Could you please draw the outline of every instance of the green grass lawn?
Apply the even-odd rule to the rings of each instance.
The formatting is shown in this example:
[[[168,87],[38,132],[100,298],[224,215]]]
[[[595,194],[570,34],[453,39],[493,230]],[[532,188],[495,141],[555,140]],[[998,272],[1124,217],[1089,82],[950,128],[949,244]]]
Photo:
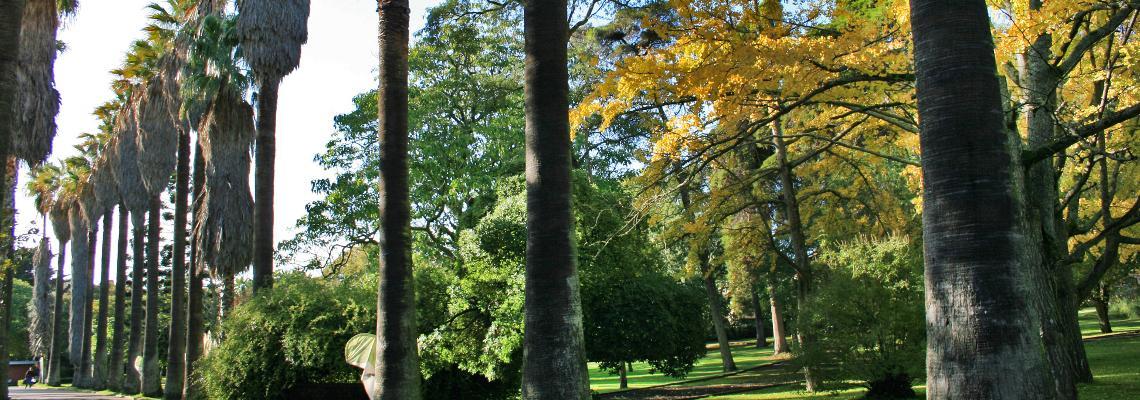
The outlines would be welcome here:
[[[1100,339],[1086,342],[1086,349],[1096,382],[1079,386],[1080,398],[1084,400],[1140,399],[1140,337],[1128,337]],[[678,386],[694,386],[748,383],[778,383],[792,381],[796,383],[738,394],[710,397],[710,399],[735,400],[753,399],[757,400],[860,399],[865,389],[853,385],[846,389],[813,393],[803,392],[798,377],[799,372],[789,368],[774,367],[756,371],[750,371],[730,376],[696,382],[682,382]],[[772,362],[770,349],[757,350],[749,346],[734,346],[734,354],[741,369]],[[636,365],[634,374],[630,374],[630,387],[643,387],[668,383],[675,380],[658,375],[646,375],[647,369],[644,365]],[[696,370],[687,379],[715,376],[720,373],[719,353],[711,349],[706,357],[701,359]],[[617,390],[617,377],[608,375],[591,365],[591,383],[594,390],[605,392]],[[1092,309],[1080,310],[1080,321],[1083,334],[1087,337],[1100,335],[1095,314]],[[1112,319],[1114,332],[1140,331],[1140,319]],[[915,389],[921,397],[924,393],[924,386],[916,386]]]
[[[635,363],[632,371],[627,373],[630,388],[639,388],[671,383],[686,380],[699,379],[722,374],[722,366],[719,351],[714,345],[710,345],[706,356],[698,361],[693,370],[683,379],[672,378],[661,374],[651,374],[649,365],[645,363]],[[757,349],[752,342],[734,342],[732,346],[734,360],[739,370],[773,362],[771,348]],[[599,393],[604,393],[619,390],[619,377],[600,370],[596,363],[589,363],[591,389]]]

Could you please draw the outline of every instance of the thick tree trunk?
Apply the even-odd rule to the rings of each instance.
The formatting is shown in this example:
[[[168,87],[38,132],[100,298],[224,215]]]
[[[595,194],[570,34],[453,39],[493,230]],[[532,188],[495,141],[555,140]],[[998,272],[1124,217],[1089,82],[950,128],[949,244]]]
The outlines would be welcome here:
[[[107,356],[107,334],[109,291],[110,279],[109,279],[111,256],[111,247],[113,216],[113,210],[108,212],[103,216],[102,227],[101,259],[100,268],[99,308],[97,320],[95,356],[92,385],[96,389],[102,389],[106,386]]]
[[[159,367],[158,338],[159,331],[158,322],[158,315],[161,309],[159,297],[160,288],[158,284],[160,248],[161,212],[162,205],[160,196],[155,194],[151,200],[148,221],[148,234],[146,250],[147,254],[146,289],[146,316],[142,368],[142,392],[145,396],[156,397],[162,396],[161,377]]]
[[[131,212],[132,226],[132,252],[131,297],[130,328],[125,378],[122,385],[122,392],[126,394],[138,394],[141,387],[141,356],[143,345],[143,306],[145,262],[146,256],[144,248],[146,232],[145,214],[141,212]]]
[[[271,288],[273,283],[273,252],[275,153],[275,133],[279,80],[275,79],[261,79],[259,83],[258,99],[257,132],[255,148],[255,187],[253,288],[255,295],[261,289]]]
[[[527,232],[522,394],[523,399],[588,399],[590,395],[583,340],[582,319],[573,235],[567,53],[568,33],[566,0],[532,0],[524,2],[523,11],[524,26],[527,211]]]
[[[185,307],[184,301],[186,284],[185,280],[187,211],[189,207],[190,151],[190,133],[182,129],[179,133],[178,156],[176,175],[173,246],[171,280],[170,326],[168,336],[166,383],[164,389],[164,399],[176,400],[182,398],[185,366],[186,326]]]
[[[628,389],[627,363],[623,362],[619,364],[619,389]]]
[[[53,316],[51,344],[49,358],[49,371],[46,382],[49,386],[59,386],[61,383],[62,354],[65,350],[65,343],[66,339],[64,333],[65,328],[64,321],[64,273],[65,261],[67,253],[67,243],[63,241],[59,241],[60,251],[57,260],[54,307]]]
[[[1101,333],[1111,333],[1113,332],[1110,319],[1108,305],[1109,293],[1108,288],[1103,285],[1099,286],[1099,293],[1091,299],[1097,315],[1099,328]]]
[[[116,277],[115,281],[114,322],[112,333],[110,352],[108,359],[106,387],[115,391],[121,390],[125,370],[124,359],[124,343],[127,337],[125,330],[127,317],[125,313],[126,298],[127,264],[128,233],[130,229],[128,211],[120,204],[118,219],[118,231]]]
[[[927,398],[932,399],[983,398],[994,399],[1052,399],[1056,392],[1048,382],[1049,369],[1041,342],[1039,320],[1034,308],[1033,257],[1025,250],[1032,247],[1024,227],[1025,214],[1016,137],[1006,131],[986,2],[982,0],[911,0],[923,164],[924,200],[923,219],[926,273],[927,347]]]
[[[407,399],[414,400],[421,397],[414,302],[414,291],[410,250],[410,214],[407,157],[408,151],[408,67],[409,7],[407,0],[379,0],[380,15],[378,36],[380,55],[378,105],[379,117],[379,142],[381,154],[381,167],[379,208],[381,222],[378,302],[376,379],[372,394],[374,399],[383,400]]]
[[[783,137],[783,128],[780,120],[776,119],[772,124],[773,141],[776,155],[779,166],[780,191],[784,207],[786,222],[790,236],[795,265],[797,290],[796,295],[797,316],[806,315],[806,304],[812,290],[813,271],[808,256],[806,239],[801,219],[797,193],[792,176],[792,167],[789,163],[786,146]],[[796,337],[799,344],[802,348],[812,348],[815,344],[814,335],[804,328],[803,323],[796,323]],[[810,392],[819,388],[821,382],[812,367],[805,365],[803,369],[805,380],[805,389]]]
[[[203,282],[206,271],[205,266],[200,265],[197,255],[198,242],[191,240],[190,247],[189,280],[187,306],[187,330],[185,352],[185,370],[183,378],[183,398],[189,400],[198,399],[201,394],[199,386],[194,378],[195,362],[200,358],[204,334],[204,325]],[[198,207],[198,199],[202,192],[205,178],[204,160],[200,146],[196,146],[194,158],[193,177],[194,209]],[[197,225],[197,213],[195,211],[191,227]]]
[[[759,292],[759,285],[757,284],[751,288],[752,306],[754,313],[754,325],[756,337],[756,348],[763,348],[767,346],[766,335],[762,318],[762,310]]]
[[[731,351],[731,346],[727,334],[727,323],[725,319],[723,307],[723,298],[716,285],[714,276],[708,261],[709,254],[705,253],[701,253],[701,271],[707,299],[714,328],[718,343],[718,350],[720,354],[722,362],[722,371],[727,372],[731,372],[737,370]]]
[[[775,278],[770,273],[767,284],[771,312],[773,344],[773,355],[790,352],[786,340],[786,333],[783,320],[783,317],[778,298],[775,291]]]

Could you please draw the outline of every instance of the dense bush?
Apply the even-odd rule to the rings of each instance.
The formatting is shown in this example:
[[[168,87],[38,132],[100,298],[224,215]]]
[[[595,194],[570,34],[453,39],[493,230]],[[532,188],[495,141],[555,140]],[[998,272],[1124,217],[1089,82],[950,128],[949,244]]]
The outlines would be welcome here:
[[[210,399],[280,399],[288,389],[310,383],[341,383],[358,382],[360,372],[343,361],[344,345],[354,334],[375,330],[375,286],[372,280],[364,279],[339,281],[314,279],[295,273],[280,276],[272,289],[235,308],[222,325],[224,340],[203,359],[197,372]]]
[[[822,258],[827,268],[821,271],[820,282],[806,305],[802,319],[804,331],[815,337],[815,346],[797,349],[802,363],[814,366],[824,380],[833,382],[850,380],[861,381],[868,389],[867,398],[885,399],[915,397],[910,383],[924,375],[925,333],[921,249],[903,237],[893,236],[882,239],[861,239],[845,243],[828,250]]]

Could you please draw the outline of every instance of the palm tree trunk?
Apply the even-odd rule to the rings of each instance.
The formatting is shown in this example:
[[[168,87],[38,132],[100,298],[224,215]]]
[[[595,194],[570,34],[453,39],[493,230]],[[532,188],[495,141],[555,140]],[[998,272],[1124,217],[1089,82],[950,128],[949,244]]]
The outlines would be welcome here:
[[[83,321],[81,362],[78,375],[79,379],[76,385],[85,388],[93,388],[92,363],[92,344],[91,337],[94,315],[93,311],[94,293],[94,274],[97,243],[99,236],[99,229],[97,221],[91,228],[88,243],[87,278],[83,284],[86,288],[86,295],[83,301]]]
[[[379,205],[381,225],[378,301],[376,337],[378,342],[375,386],[370,393],[376,400],[421,399],[417,345],[413,278],[410,251],[410,209],[407,160],[408,150],[408,72],[409,6],[407,0],[379,0],[379,30],[378,37],[380,56],[378,103],[379,121],[379,141],[382,163],[379,191]]]
[[[158,315],[160,311],[159,288],[158,283],[160,247],[161,213],[162,205],[160,195],[156,194],[152,196],[148,219],[147,258],[146,287],[146,320],[145,324],[142,372],[142,392],[145,396],[154,397],[162,397],[161,377],[159,367],[158,340],[159,329],[158,324]]]
[[[146,215],[140,212],[131,211],[132,225],[132,242],[133,264],[131,278],[131,299],[130,328],[126,372],[121,391],[126,394],[139,394],[141,383],[141,356],[143,344],[143,305],[145,260],[146,256],[144,250],[146,226],[145,221]]]
[[[106,387],[115,391],[122,390],[123,375],[125,371],[123,346],[127,336],[124,331],[128,317],[125,315],[127,271],[127,250],[128,244],[129,218],[127,209],[120,204],[118,219],[118,231],[116,277],[115,282],[114,325],[112,331],[110,354],[108,359]]]
[[[89,278],[87,274],[88,261],[90,257],[90,248],[88,244],[91,238],[87,227],[73,223],[71,245],[72,261],[71,266],[72,274],[69,333],[69,343],[68,354],[73,368],[73,385],[83,387],[83,364],[82,360],[84,339],[83,330],[86,316],[85,309]],[[83,218],[73,215],[80,212],[77,205],[73,205],[69,213],[74,214],[68,219],[77,220]]]
[[[176,176],[173,250],[171,286],[170,326],[168,338],[166,384],[164,388],[164,399],[181,399],[183,394],[183,385],[185,365],[186,327],[184,298],[185,294],[186,229],[189,198],[190,154],[190,134],[186,129],[179,132],[178,157]]]
[[[61,378],[62,354],[64,351],[64,344],[66,340],[64,336],[64,300],[63,296],[64,290],[64,270],[67,251],[66,242],[59,241],[60,253],[57,257],[57,263],[55,287],[55,301],[53,314],[52,333],[49,358],[49,372],[45,383],[51,386],[59,386]]]
[[[769,294],[770,310],[772,323],[773,339],[773,354],[780,354],[789,352],[783,318],[778,298],[775,291],[776,282],[773,273],[769,274],[767,285],[767,289]]]
[[[920,142],[923,155],[924,208],[923,219],[926,273],[927,347],[927,399],[973,398],[1050,399],[1055,396],[1042,346],[1039,323],[1031,298],[1034,288],[1032,258],[1026,253],[1025,208],[1015,133],[1006,131],[987,7],[984,0],[911,0],[911,17],[914,35],[918,107],[921,124]]]
[[[199,359],[204,336],[204,323],[203,284],[206,268],[199,264],[197,257],[197,241],[191,241],[189,272],[187,326],[185,353],[185,370],[183,378],[183,398],[189,400],[197,399],[201,394],[199,387],[194,378],[195,362]],[[203,189],[205,175],[203,154],[199,145],[195,150],[193,171],[194,209],[198,207],[197,203]],[[194,222],[192,226],[197,226],[197,211],[193,215]]]
[[[253,277],[253,289],[255,294],[261,289],[271,288],[273,283],[273,251],[275,152],[275,133],[279,80],[275,79],[259,79],[256,147],[255,158],[254,254]]]
[[[792,177],[792,168],[788,160],[787,149],[783,137],[783,127],[780,120],[776,119],[772,124],[773,141],[779,168],[780,192],[782,198],[786,223],[790,236],[795,265],[797,290],[796,295],[797,316],[806,315],[806,304],[812,290],[813,272],[811,263],[808,257],[806,239],[800,214],[800,210],[795,183]],[[796,328],[796,338],[801,348],[810,348],[815,346],[815,337],[803,324],[797,323]],[[812,367],[805,365],[803,369],[805,380],[805,390],[811,392],[819,388],[821,382]]]
[[[751,290],[751,296],[752,306],[754,313],[754,326],[756,338],[755,348],[765,348],[767,344],[766,335],[762,318],[761,303],[759,293],[760,288],[758,284],[754,284]]]
[[[15,212],[14,201],[17,171],[15,158],[9,157],[3,157],[0,161],[4,166],[0,171],[0,178],[3,182],[0,191],[4,193],[0,199],[0,231],[6,236],[6,240],[0,243],[0,262],[7,266],[0,271],[3,276],[0,288],[0,366],[4,371],[8,371],[9,359],[8,334],[10,330],[14,271],[7,261],[14,252],[14,232]],[[0,385],[0,398],[6,399],[8,395],[7,384]],[[3,138],[0,142],[4,142],[3,146],[7,146],[8,138]]]
[[[566,0],[533,0],[524,2],[525,100],[526,121],[527,233],[522,395],[524,399],[588,399],[590,395],[583,338],[579,285],[573,238],[572,198],[567,56],[568,30]]]
[[[104,215],[102,223],[103,228],[102,237],[100,276],[101,280],[99,296],[99,307],[96,337],[95,363],[93,370],[93,379],[92,386],[96,389],[102,389],[106,386],[107,356],[107,333],[109,290],[110,281],[109,277],[111,257],[111,247],[113,216],[113,209]]]

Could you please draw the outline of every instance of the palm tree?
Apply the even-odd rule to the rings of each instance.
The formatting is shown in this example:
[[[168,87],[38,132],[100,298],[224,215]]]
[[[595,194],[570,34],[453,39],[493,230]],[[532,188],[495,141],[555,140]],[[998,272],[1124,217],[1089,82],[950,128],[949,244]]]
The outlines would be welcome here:
[[[101,251],[102,259],[100,272],[102,279],[100,286],[98,323],[95,337],[96,347],[94,361],[92,386],[97,389],[101,389],[107,386],[108,356],[107,333],[110,281],[111,239],[114,207],[120,202],[117,184],[111,164],[115,148],[104,143],[101,148],[100,154],[91,175],[91,182],[95,188],[95,194],[103,208],[102,224],[103,228],[102,245]],[[112,124],[104,123],[105,127]]]
[[[133,267],[132,271],[130,333],[126,364],[126,377],[122,385],[122,392],[129,394],[139,393],[141,384],[141,376],[135,362],[142,350],[143,282],[146,255],[144,251],[146,214],[149,210],[150,198],[143,182],[138,163],[138,150],[135,137],[137,133],[137,124],[132,106],[124,106],[116,115],[116,129],[117,135],[114,141],[116,148],[115,173],[123,205],[130,212],[132,224]]]
[[[382,164],[379,188],[379,206],[381,223],[377,329],[376,334],[378,344],[374,387],[371,393],[374,399],[417,399],[421,397],[414,302],[414,291],[410,250],[410,208],[407,159],[408,151],[408,69],[409,7],[408,0],[379,1],[379,39],[380,58],[378,99],[379,107],[379,138]]]
[[[572,228],[571,171],[567,55],[568,28],[566,0],[524,1],[524,27],[526,63],[525,84],[526,121],[527,197],[528,204],[522,394],[525,399],[586,399],[590,397],[581,323],[581,311]]]
[[[89,246],[91,230],[82,215],[78,202],[69,208],[69,217],[70,229],[73,234],[71,242],[72,263],[71,267],[72,275],[69,333],[69,359],[74,367],[73,383],[81,387],[86,384],[83,374],[84,369],[83,350],[85,339],[84,331],[86,311],[86,301],[89,278],[87,271],[90,257]]]
[[[307,42],[308,33],[307,24],[310,8],[310,0],[243,0],[238,3],[237,31],[245,59],[252,69],[258,86],[257,109],[256,163],[255,169],[254,250],[253,291],[272,287],[273,253],[275,150],[275,127],[279,84],[282,78],[296,69],[300,61],[302,45]]]
[[[1024,228],[1025,207],[1018,158],[1013,156],[1018,140],[1014,132],[1006,132],[989,19],[985,0],[955,1],[911,0],[911,15],[914,34],[918,108],[921,122],[920,144],[923,156],[924,205],[923,212],[927,299],[927,396],[932,399],[959,398],[1053,398],[1054,392],[1048,381],[1049,368],[1045,360],[1037,320],[1029,296],[1033,284]]]
[[[53,228],[60,250],[57,260],[52,332],[46,383],[52,386],[59,386],[61,382],[61,361],[65,343],[64,330],[64,311],[63,307],[64,279],[64,265],[67,252],[67,243],[70,239],[70,225],[67,217],[69,213],[70,202],[66,201],[66,194],[62,192],[62,188],[57,188],[55,201],[49,213]]]
[[[127,211],[120,203],[118,217],[117,258],[115,287],[114,322],[112,333],[110,351],[107,359],[105,387],[115,391],[122,390],[124,368],[123,359],[123,343],[126,338],[124,330],[126,318],[125,307],[127,272],[126,262],[128,241],[129,217]]]
[[[201,349],[204,338],[204,330],[203,283],[206,270],[197,257],[198,241],[190,241],[190,272],[188,289],[185,356],[182,399],[197,399],[200,394],[199,386],[194,379],[194,365],[202,353]],[[193,167],[193,196],[195,200],[193,206],[194,217],[191,226],[197,226],[197,219],[199,204],[198,200],[204,191],[205,175],[205,162],[200,146],[195,146],[195,151]]]

